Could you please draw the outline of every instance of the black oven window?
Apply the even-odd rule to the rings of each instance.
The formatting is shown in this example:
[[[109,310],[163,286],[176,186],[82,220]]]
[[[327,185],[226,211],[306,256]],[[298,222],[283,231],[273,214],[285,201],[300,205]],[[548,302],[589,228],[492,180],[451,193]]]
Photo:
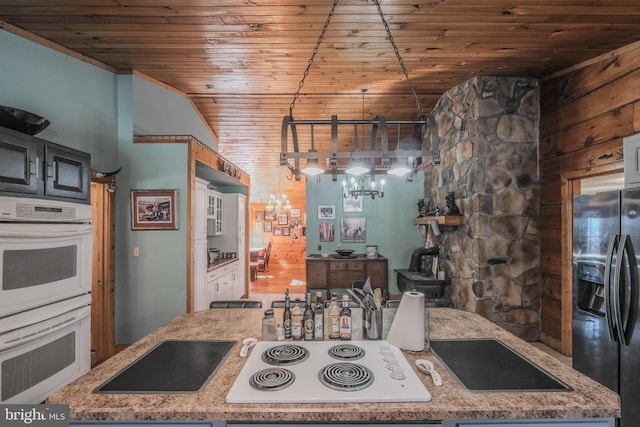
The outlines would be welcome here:
[[[3,401],[8,399],[51,377],[76,361],[75,331],[27,352],[3,361],[0,368],[2,372],[1,397]]]
[[[7,250],[3,252],[3,268],[2,287],[4,291],[9,290],[25,288],[44,284],[75,277],[77,270],[77,245],[70,246],[24,250]]]

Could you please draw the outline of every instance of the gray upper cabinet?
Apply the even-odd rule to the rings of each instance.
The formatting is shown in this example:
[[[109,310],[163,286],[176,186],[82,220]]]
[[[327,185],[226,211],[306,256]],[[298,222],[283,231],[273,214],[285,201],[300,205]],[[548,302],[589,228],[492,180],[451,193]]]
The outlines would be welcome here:
[[[44,198],[65,198],[75,202],[90,203],[91,158],[90,154],[8,129],[0,127],[0,195],[26,196]]]

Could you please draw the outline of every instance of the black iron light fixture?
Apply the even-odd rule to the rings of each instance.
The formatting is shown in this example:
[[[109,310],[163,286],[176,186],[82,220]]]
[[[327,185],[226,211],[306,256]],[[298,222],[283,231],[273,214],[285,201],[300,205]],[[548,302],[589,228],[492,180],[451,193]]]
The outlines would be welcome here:
[[[422,106],[395,42],[378,0],[373,0],[389,40],[415,102],[417,110],[417,120],[388,120],[380,115],[371,120],[364,119],[364,95],[367,89],[361,89],[363,104],[363,116],[361,120],[339,120],[336,114],[329,119],[308,119],[300,120],[294,119],[293,111],[320,45],[324,39],[326,32],[339,0],[335,0],[327,17],[312,54],[289,108],[289,114],[283,118],[281,130],[281,142],[280,165],[288,168],[297,181],[301,179],[301,173],[312,176],[331,172],[333,181],[337,181],[337,173],[360,176],[367,173],[369,182],[376,182],[375,174],[387,173],[397,175],[413,173],[417,165],[426,157],[437,158],[440,154],[422,149],[422,138],[429,124],[424,115]],[[324,129],[319,133],[330,136],[329,151],[317,151],[314,146],[315,133],[318,128]],[[302,151],[298,132],[307,126],[310,131],[311,148]],[[346,133],[353,132],[354,149],[344,149],[343,144],[339,147],[339,137],[345,134],[344,128],[350,128]],[[389,149],[389,135],[388,130],[391,126],[397,128],[397,138],[394,151]],[[401,148],[400,139],[401,130],[411,129],[411,136],[407,148]],[[359,170],[351,169],[352,163],[364,163],[364,168]],[[358,127],[361,131],[363,146],[361,151],[358,146]],[[370,143],[367,150],[364,135],[370,135]],[[306,166],[301,169],[301,160],[306,160]],[[324,161],[327,170],[319,165]],[[382,198],[383,191],[375,194]],[[406,180],[412,181],[412,175]]]

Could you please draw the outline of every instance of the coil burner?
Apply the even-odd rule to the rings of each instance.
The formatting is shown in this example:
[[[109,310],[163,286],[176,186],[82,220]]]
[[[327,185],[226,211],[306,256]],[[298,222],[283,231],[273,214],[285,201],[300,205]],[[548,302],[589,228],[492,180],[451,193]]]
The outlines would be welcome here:
[[[373,372],[361,365],[354,363],[348,363],[343,362],[328,365],[321,369],[318,375],[320,382],[331,389],[339,391],[357,391],[362,390],[370,386],[374,380]]]
[[[262,355],[262,360],[271,365],[294,365],[305,361],[309,356],[309,350],[301,346],[288,344],[272,347],[264,351]]]
[[[295,380],[295,374],[287,369],[281,368],[268,368],[257,372],[250,377],[250,385],[255,389],[261,391],[274,391],[281,390],[292,384]]]
[[[351,361],[360,359],[364,357],[365,353],[364,349],[356,345],[350,344],[341,344],[331,347],[328,351],[329,355],[334,358],[340,360],[344,360]]]

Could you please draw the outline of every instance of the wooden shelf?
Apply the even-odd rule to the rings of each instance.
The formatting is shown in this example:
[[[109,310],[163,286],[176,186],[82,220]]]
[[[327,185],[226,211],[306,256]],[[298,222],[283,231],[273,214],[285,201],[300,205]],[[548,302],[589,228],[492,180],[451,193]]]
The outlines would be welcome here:
[[[462,216],[427,216],[425,217],[419,217],[414,219],[414,224],[419,225],[425,225],[429,223],[435,219],[439,225],[453,226],[462,225],[464,217]]]

